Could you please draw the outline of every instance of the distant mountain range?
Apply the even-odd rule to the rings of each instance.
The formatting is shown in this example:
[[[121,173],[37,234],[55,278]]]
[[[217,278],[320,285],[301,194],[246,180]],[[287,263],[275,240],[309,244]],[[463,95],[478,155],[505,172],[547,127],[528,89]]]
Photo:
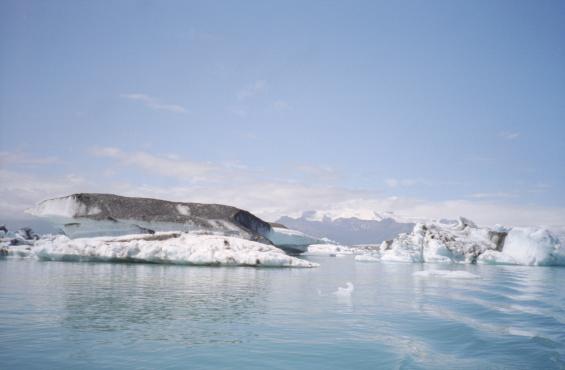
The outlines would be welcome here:
[[[375,244],[380,243],[385,240],[393,239],[401,233],[407,233],[411,232],[414,226],[414,222],[401,219],[389,213],[381,214],[374,212],[340,212],[338,213],[330,211],[308,211],[303,213],[301,217],[295,218],[284,216],[278,219],[276,222],[316,237],[326,237],[340,243],[349,245],[362,244]]]

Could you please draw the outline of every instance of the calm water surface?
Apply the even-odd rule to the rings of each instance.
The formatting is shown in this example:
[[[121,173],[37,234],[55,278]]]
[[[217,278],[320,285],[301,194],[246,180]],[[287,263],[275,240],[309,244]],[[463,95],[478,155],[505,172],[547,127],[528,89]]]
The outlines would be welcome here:
[[[44,262],[29,260],[0,260],[0,369],[8,369],[122,368],[199,369],[375,369],[565,369],[565,268],[498,266],[441,266],[408,264],[359,263],[350,258],[310,258],[322,265],[315,269],[301,269],[197,267],[139,264]],[[415,270],[438,269],[463,269],[482,277],[475,280],[413,277]],[[332,293],[350,281],[356,288],[350,297],[339,297]]]

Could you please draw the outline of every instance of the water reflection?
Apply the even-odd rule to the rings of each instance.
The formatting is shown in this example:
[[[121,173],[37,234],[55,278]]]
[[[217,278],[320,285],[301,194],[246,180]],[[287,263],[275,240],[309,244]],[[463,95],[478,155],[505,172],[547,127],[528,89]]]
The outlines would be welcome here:
[[[64,313],[61,325],[74,331],[93,331],[122,332],[135,331],[136,340],[160,340],[175,341],[193,344],[215,341],[238,341],[242,339],[232,338],[230,325],[248,325],[263,314],[265,298],[269,283],[260,270],[247,268],[221,268],[149,265],[67,263],[68,268],[77,269],[81,272],[64,282]]]

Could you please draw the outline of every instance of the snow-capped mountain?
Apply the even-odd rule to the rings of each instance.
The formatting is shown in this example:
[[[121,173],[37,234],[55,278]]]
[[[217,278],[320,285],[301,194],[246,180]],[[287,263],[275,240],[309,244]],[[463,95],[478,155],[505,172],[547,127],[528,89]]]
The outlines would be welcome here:
[[[412,231],[415,223],[400,218],[391,213],[378,213],[373,211],[363,210],[342,210],[338,211],[308,211],[303,213],[300,217],[296,218],[285,216],[278,219],[277,222],[289,227],[317,237],[326,237],[339,243],[350,245],[361,244],[379,243],[385,240],[393,239],[401,233],[408,233]]]

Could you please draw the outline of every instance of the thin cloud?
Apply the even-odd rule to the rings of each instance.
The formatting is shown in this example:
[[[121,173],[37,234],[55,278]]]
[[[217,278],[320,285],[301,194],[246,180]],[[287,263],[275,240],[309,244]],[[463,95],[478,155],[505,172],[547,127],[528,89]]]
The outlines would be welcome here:
[[[239,90],[236,94],[236,98],[241,101],[251,98],[260,94],[264,93],[267,87],[267,82],[264,80],[257,80],[251,84]]]
[[[165,111],[176,113],[186,113],[187,111],[185,107],[179,105],[162,103],[157,99],[148,95],[139,93],[133,93],[129,94],[121,94],[120,97],[133,101],[141,102],[142,103],[149,108],[154,110]]]
[[[327,181],[332,180],[337,180],[340,176],[337,170],[330,166],[326,165],[320,165],[302,164],[295,167],[295,170],[299,172],[307,177],[311,179],[315,179]]]
[[[91,154],[98,157],[103,157],[117,159],[121,165],[136,167],[159,175],[194,181],[204,181],[213,179],[219,168],[209,163],[186,160],[182,160],[175,156],[168,155],[166,156],[158,156],[145,152],[140,151],[129,153],[113,147],[95,147],[90,150]]]
[[[402,179],[392,178],[388,178],[385,180],[385,184],[390,188],[407,187],[411,187],[419,184],[423,185],[428,184],[424,181],[419,179]]]
[[[272,105],[275,110],[280,112],[289,110],[290,109],[290,105],[287,101],[283,100],[276,100]]]
[[[41,165],[52,164],[60,162],[59,158],[55,156],[37,157],[31,155],[26,153],[20,152],[12,152],[2,151],[0,154],[0,166],[21,165]]]
[[[517,196],[515,193],[505,192],[482,192],[478,193],[474,193],[470,195],[472,198],[483,199],[492,198],[490,199],[501,198],[513,198]]]
[[[506,140],[510,141],[515,140],[520,136],[520,133],[519,132],[515,132],[505,131],[499,133],[499,137],[505,140]]]
[[[231,113],[241,118],[243,118],[247,117],[248,113],[247,109],[240,107],[235,106],[235,107],[230,108]]]

